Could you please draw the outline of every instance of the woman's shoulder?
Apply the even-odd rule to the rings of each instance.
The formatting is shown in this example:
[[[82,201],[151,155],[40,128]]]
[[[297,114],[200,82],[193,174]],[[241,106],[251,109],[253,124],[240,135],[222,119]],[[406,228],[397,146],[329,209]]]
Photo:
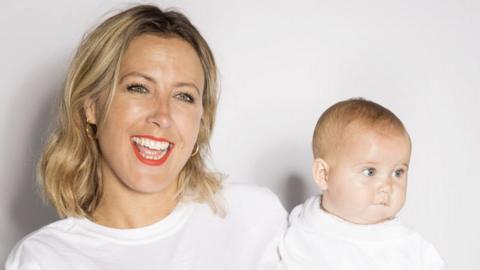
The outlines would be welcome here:
[[[70,218],[66,218],[49,224],[23,237],[13,248],[8,257],[5,265],[7,270],[14,269],[41,269],[37,264],[38,259],[43,257],[43,253],[47,254],[51,251],[52,247],[56,247],[59,241],[61,241],[62,236],[61,235],[68,231],[73,225],[73,220]]]
[[[229,183],[224,186],[222,193],[225,203],[227,214],[235,214],[259,217],[263,215],[267,217],[286,219],[287,213],[279,199],[272,191],[265,187],[262,187],[251,184],[239,183]]]
[[[269,207],[283,207],[278,197],[268,188],[251,184],[243,183],[226,183],[223,189],[223,195],[229,203],[239,203],[243,205],[251,205]]]

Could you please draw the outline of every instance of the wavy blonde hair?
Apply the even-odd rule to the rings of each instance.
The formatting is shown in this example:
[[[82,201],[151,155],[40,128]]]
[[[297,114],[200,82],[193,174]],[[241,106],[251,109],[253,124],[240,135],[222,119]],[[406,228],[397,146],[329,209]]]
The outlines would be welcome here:
[[[218,97],[217,82],[217,71],[213,55],[208,45],[199,32],[184,15],[175,11],[164,11],[152,5],[138,5],[117,14],[107,19],[84,37],[73,59],[67,76],[59,109],[57,127],[47,142],[38,165],[38,176],[46,198],[54,206],[61,217],[70,216],[78,216],[91,217],[102,197],[102,176],[99,168],[100,154],[96,140],[89,133],[89,128],[94,126],[88,126],[84,109],[86,101],[91,100],[96,103],[100,117],[99,126],[105,121],[118,79],[121,59],[130,42],[135,38],[143,34],[151,34],[169,38],[178,38],[189,43],[196,52],[201,62],[204,74],[205,84],[202,100],[204,109],[197,141],[199,152],[190,158],[180,173],[179,177],[177,198],[181,200],[187,197],[197,201],[208,202],[217,213],[222,211],[215,198],[216,192],[221,189],[221,177],[207,169],[205,159],[209,151],[209,142],[214,124]],[[98,104],[101,100],[106,100],[102,104]]]

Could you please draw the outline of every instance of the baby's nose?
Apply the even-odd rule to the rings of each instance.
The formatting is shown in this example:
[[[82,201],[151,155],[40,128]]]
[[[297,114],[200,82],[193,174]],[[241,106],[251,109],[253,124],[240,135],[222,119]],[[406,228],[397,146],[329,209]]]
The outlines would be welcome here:
[[[383,192],[390,194],[393,190],[393,179],[392,181],[391,177],[387,177],[381,184],[380,191]]]

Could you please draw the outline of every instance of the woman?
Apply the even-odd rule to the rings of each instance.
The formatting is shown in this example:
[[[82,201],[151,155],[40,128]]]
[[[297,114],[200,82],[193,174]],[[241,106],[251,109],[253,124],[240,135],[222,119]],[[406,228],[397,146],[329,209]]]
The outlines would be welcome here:
[[[246,186],[222,185],[221,178],[206,169],[204,158],[208,150],[208,145],[214,122],[217,99],[216,68],[213,56],[206,42],[188,19],[178,12],[164,12],[154,6],[142,5],[131,8],[108,19],[84,38],[71,64],[60,106],[58,126],[45,148],[39,164],[39,174],[46,196],[63,219],[46,226],[24,238],[13,250],[6,263],[6,269],[274,269],[276,262],[276,240],[285,225],[286,213],[276,197],[266,190]]]

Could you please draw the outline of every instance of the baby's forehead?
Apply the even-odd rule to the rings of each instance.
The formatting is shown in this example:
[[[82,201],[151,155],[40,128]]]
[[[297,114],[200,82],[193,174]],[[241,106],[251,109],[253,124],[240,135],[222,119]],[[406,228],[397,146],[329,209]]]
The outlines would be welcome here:
[[[380,161],[385,158],[393,160],[401,159],[404,164],[409,162],[411,150],[411,144],[409,135],[404,129],[381,126],[372,126],[361,124],[353,124],[344,129],[346,130],[337,136],[332,136],[332,140],[330,145],[334,147],[329,150],[332,158],[344,156],[350,156],[350,159],[369,159],[372,161]]]
[[[370,132],[374,132],[382,135],[389,136],[387,135],[395,136],[401,134],[408,134],[404,126],[400,123],[395,122],[384,119],[371,119],[359,117],[354,118],[350,118],[345,121],[338,121],[337,129],[338,135],[346,135],[362,133]]]
[[[394,140],[398,138],[398,137],[402,137],[410,141],[409,135],[402,125],[400,126],[390,123],[369,122],[360,120],[355,120],[345,125],[344,127],[336,131],[339,133],[334,136],[333,135],[333,139],[341,143],[353,138],[357,138],[361,135],[366,135],[367,133],[371,137],[375,137],[384,139],[389,140]]]
[[[405,138],[408,142],[410,147],[410,138],[406,130],[401,126],[396,126],[389,123],[375,123],[363,121],[359,121],[355,120],[345,124],[345,125],[330,129],[331,135],[329,139],[328,145],[334,146],[337,148],[349,142],[354,141],[361,137],[365,138],[367,136],[373,140],[375,139],[390,140],[398,140],[398,138]]]

